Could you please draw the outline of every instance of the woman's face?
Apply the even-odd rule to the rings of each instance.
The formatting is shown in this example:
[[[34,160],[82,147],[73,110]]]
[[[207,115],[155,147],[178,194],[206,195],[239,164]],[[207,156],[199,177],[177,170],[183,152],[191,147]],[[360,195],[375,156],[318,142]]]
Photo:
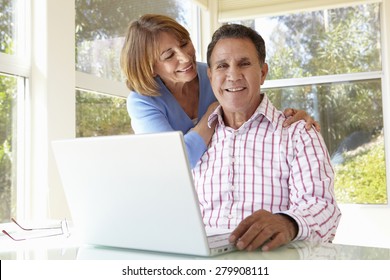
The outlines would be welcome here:
[[[185,83],[193,80],[197,75],[195,51],[194,47],[191,41],[189,40],[178,41],[174,36],[166,32],[164,32],[159,35],[158,57],[154,67],[154,75],[158,76],[166,83]]]

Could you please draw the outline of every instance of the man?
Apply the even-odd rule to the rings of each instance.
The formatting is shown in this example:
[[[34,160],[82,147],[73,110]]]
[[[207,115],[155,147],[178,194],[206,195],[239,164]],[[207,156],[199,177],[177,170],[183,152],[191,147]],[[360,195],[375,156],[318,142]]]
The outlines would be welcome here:
[[[320,134],[314,129],[306,130],[304,121],[297,122],[288,127],[283,127],[284,115],[274,107],[266,95],[261,93],[260,89],[268,73],[268,66],[265,62],[265,45],[261,36],[253,30],[242,25],[233,24],[221,26],[214,34],[207,52],[208,73],[214,93],[220,105],[209,118],[210,123],[217,119],[217,125],[208,149],[193,170],[193,174],[204,222],[207,229],[216,228],[234,229],[230,237],[230,242],[235,242],[238,249],[254,250],[260,247],[266,252],[294,240],[307,240],[330,242],[334,237],[341,214],[335,200],[333,191],[334,173],[325,144]]]

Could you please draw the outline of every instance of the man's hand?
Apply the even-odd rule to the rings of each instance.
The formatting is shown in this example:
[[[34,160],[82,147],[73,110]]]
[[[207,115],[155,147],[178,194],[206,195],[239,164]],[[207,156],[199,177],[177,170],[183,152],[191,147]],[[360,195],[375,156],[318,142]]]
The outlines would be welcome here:
[[[268,251],[288,243],[296,237],[298,231],[298,227],[295,221],[289,216],[282,214],[273,214],[265,210],[258,210],[251,215],[244,219],[232,233],[229,239],[230,242],[235,243],[238,249],[251,251],[261,247],[263,251]]]

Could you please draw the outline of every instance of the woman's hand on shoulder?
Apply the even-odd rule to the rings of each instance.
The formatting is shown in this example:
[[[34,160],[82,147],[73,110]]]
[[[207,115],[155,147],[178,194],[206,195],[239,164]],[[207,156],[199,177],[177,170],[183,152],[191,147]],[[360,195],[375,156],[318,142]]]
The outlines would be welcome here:
[[[319,123],[310,116],[307,112],[303,110],[299,110],[291,108],[287,108],[283,112],[287,119],[284,121],[283,126],[286,127],[297,121],[302,120],[306,122],[305,128],[309,131],[313,125],[317,131],[320,132],[321,128]]]
[[[213,111],[214,113],[214,111],[219,105],[219,103],[220,102],[216,101],[211,104],[209,106],[206,114],[209,116]]]

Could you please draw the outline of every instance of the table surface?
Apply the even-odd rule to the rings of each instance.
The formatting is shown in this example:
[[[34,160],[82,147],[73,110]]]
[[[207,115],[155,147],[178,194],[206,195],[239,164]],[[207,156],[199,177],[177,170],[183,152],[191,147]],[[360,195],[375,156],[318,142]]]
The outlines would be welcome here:
[[[0,236],[0,260],[7,260],[99,260],[141,260],[164,259],[169,260],[204,259],[227,260],[390,260],[390,248],[381,248],[357,246],[337,244],[330,243],[326,244],[316,244],[305,241],[299,241],[291,243],[269,252],[263,252],[259,250],[251,252],[241,251],[232,252],[212,257],[204,257],[156,252],[126,249],[87,245],[80,243],[77,239],[70,237],[59,236],[19,241],[10,240],[7,236]]]

